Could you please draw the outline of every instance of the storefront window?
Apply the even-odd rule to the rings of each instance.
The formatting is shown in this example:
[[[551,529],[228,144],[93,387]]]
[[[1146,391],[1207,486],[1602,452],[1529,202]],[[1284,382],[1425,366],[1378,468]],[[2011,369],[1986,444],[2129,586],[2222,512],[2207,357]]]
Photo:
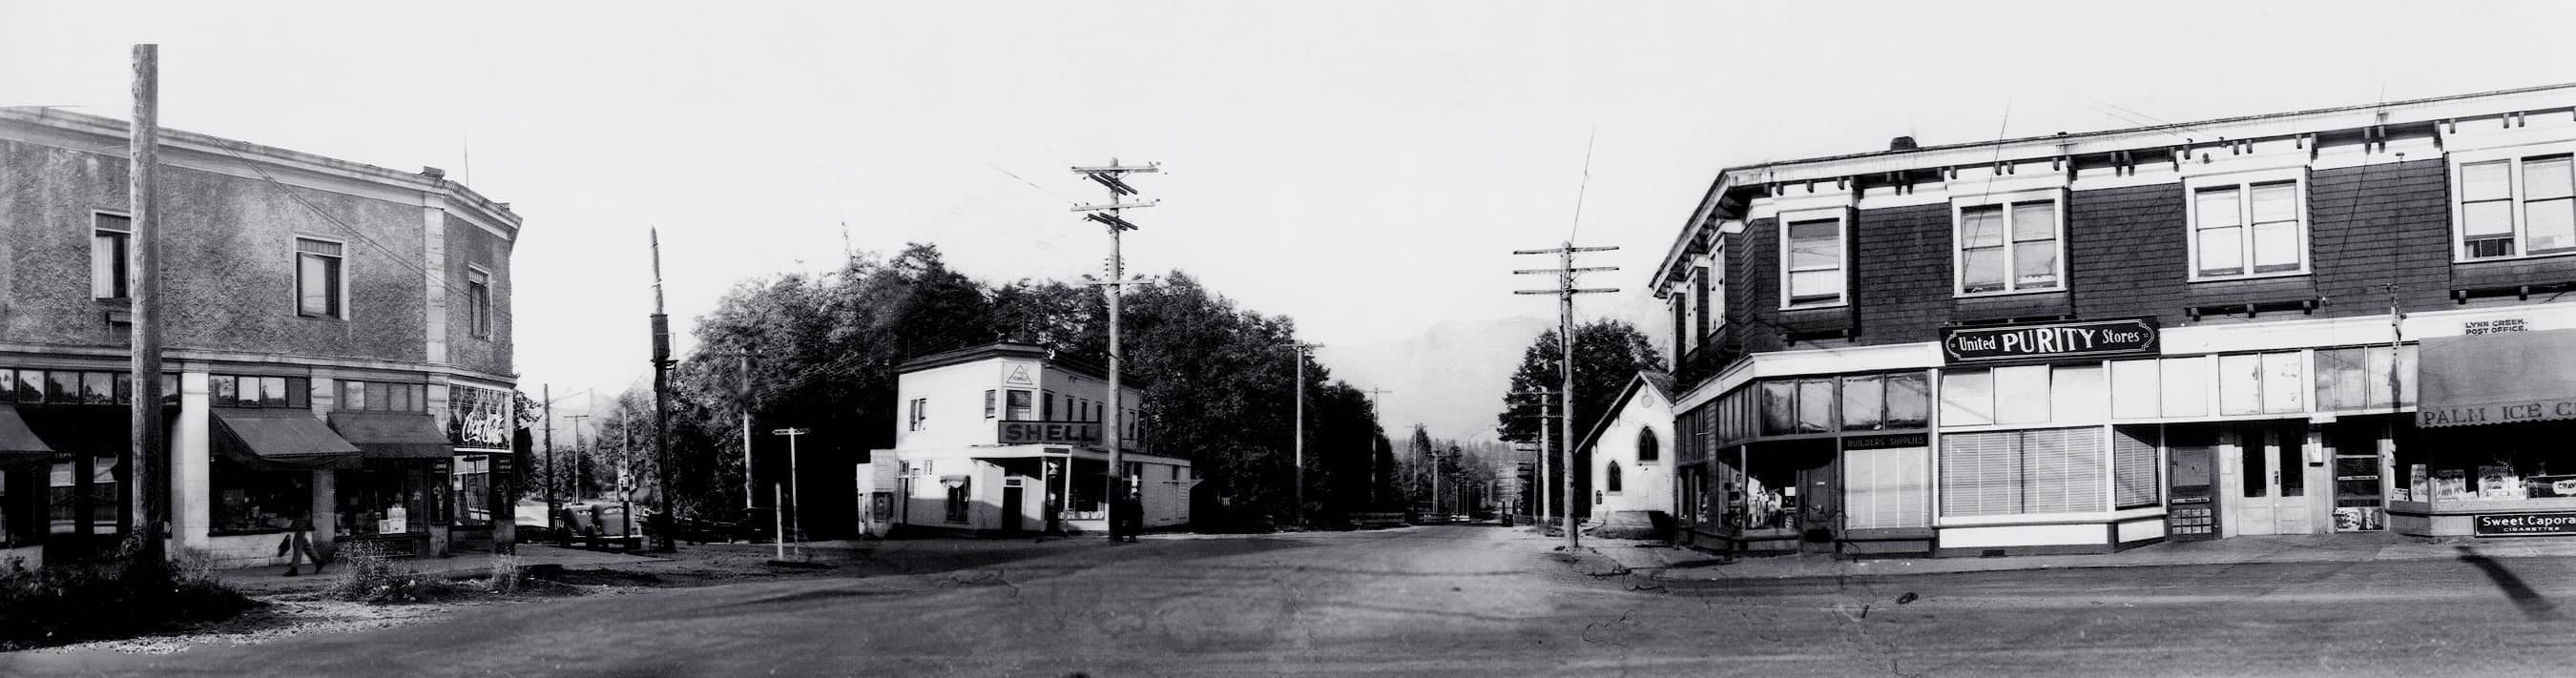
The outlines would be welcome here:
[[[237,534],[270,532],[288,529],[296,519],[308,516],[311,510],[310,472],[254,469],[224,457],[219,456],[209,459],[209,531],[214,534]]]
[[[1850,529],[1920,528],[1928,526],[1929,453],[1924,447],[1886,449],[1854,449],[1845,451],[1844,466],[1846,517],[1845,526]]]
[[[1891,429],[1925,428],[1929,426],[1930,395],[1928,378],[1921,372],[1892,373],[1885,376],[1885,427]]]
[[[55,463],[49,475],[49,518],[52,524],[51,534],[76,534],[75,518],[79,515],[78,507],[77,464],[69,461]],[[113,470],[114,459],[102,458],[94,463],[91,488],[89,493],[92,534],[113,533],[119,512],[117,483]]]
[[[2322,411],[2389,407],[2391,392],[2402,393],[2405,405],[2414,403],[2417,345],[2408,344],[2400,347],[2394,356],[2386,345],[2320,349],[2315,352],[2316,372],[2314,394],[2317,409]],[[2391,383],[2391,366],[2395,368],[2396,384]]]
[[[2105,511],[2109,498],[2105,475],[2107,459],[2099,427],[2072,428],[1943,435],[1940,468],[1942,515],[1954,517]]]
[[[1762,382],[1760,389],[1762,424],[1761,431],[1762,435],[1788,435],[1796,432],[1796,387],[1793,382],[1781,381]]]
[[[2103,417],[2108,394],[2104,381],[2104,368],[2097,364],[2056,365],[2052,370],[2052,381],[2049,399],[2053,421],[2071,423],[2100,421]]]
[[[2114,508],[2122,509],[2157,505],[2161,503],[2157,458],[2161,430],[2155,425],[2115,427],[2112,439],[2113,449],[2113,496]]]
[[[1844,430],[1875,430],[1882,426],[1884,419],[1884,381],[1879,375],[1843,377],[1841,407]]]
[[[2212,355],[2165,359],[2161,361],[2163,415],[2167,417],[2195,417],[2209,415],[2208,391],[2215,359]]]
[[[1835,420],[1833,409],[1835,404],[1834,381],[1830,379],[1809,379],[1796,382],[1798,402],[1796,431],[1800,433],[1817,433],[1833,431]]]
[[[1942,373],[1941,402],[1941,420],[1944,426],[1981,425],[1994,423],[1995,387],[1993,374],[1984,370],[1952,370]]]
[[[2439,428],[2440,448],[2427,454],[2401,454],[2410,447],[2410,436],[2399,437],[2401,473],[2411,486],[2421,481],[2435,502],[2468,501],[2517,501],[2576,497],[2576,452],[2564,442],[2576,438],[2576,422],[2553,421],[2527,423]]]
[[[208,379],[212,406],[231,408],[302,408],[310,406],[310,381],[300,377],[227,375],[210,375]]]
[[[2048,422],[2051,418],[2051,390],[2050,367],[2045,365],[2001,367],[1994,370],[1993,382],[1995,394],[1999,396],[1995,405],[1995,424],[2027,424]]]
[[[492,519],[491,485],[492,481],[490,457],[485,455],[463,455],[456,458],[456,470],[450,477],[451,491],[456,503],[455,521],[460,525],[475,526],[489,525]]]
[[[340,471],[336,479],[341,534],[360,536],[399,534],[423,531],[425,525],[423,499],[408,481],[409,472],[403,469],[382,467],[353,471]]]
[[[2160,384],[2161,376],[2156,359],[2116,361],[2110,363],[2110,383],[2112,403],[2112,415],[2117,418],[2128,419],[2158,417],[2161,406]]]

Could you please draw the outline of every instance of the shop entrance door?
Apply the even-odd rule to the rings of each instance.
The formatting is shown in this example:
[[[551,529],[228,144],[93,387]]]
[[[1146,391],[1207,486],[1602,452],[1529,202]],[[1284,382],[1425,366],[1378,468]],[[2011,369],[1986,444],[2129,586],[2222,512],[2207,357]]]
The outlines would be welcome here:
[[[1825,447],[1819,464],[1799,471],[1799,522],[1804,550],[1811,549],[1832,552],[1834,541],[1840,538],[1843,525],[1841,465],[1831,446]]]
[[[2219,537],[2219,503],[2217,499],[2217,482],[2218,430],[2206,427],[2178,425],[2167,427],[2169,500],[2167,519],[2168,539],[2184,541],[2215,539]]]
[[[2377,531],[2385,528],[2384,480],[2386,464],[2381,455],[2380,442],[2385,422],[2375,418],[2334,422],[2326,426],[2326,440],[2333,456],[2334,504],[2333,515],[2335,532]]]
[[[1023,528],[1023,514],[1024,510],[1023,495],[1025,488],[1021,479],[1017,478],[1006,479],[1002,494],[1000,532],[1018,534]]]
[[[2232,444],[2227,447],[2235,463],[2224,468],[2235,470],[2233,481],[2220,493],[2232,502],[2225,513],[2232,516],[2226,536],[2316,533],[2307,481],[2305,421],[2250,424],[2231,427]]]

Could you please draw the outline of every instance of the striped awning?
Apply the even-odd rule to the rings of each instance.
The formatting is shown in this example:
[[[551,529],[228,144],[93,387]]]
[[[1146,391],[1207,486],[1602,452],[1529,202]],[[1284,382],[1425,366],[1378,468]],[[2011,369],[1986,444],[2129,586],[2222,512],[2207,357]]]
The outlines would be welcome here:
[[[2425,338],[2420,345],[2420,404],[2416,422],[2423,428],[2576,419],[2576,330],[2546,330]]]

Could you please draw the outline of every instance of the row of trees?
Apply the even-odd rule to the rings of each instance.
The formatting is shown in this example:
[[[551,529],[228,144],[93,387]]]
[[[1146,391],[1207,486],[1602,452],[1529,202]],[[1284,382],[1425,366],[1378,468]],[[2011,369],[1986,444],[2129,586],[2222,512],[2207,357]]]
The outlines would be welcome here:
[[[797,444],[808,533],[829,534],[855,524],[852,470],[874,450],[891,448],[898,423],[896,366],[914,357],[1008,339],[1032,343],[1101,364],[1108,343],[1106,302],[1096,288],[1044,279],[985,284],[949,268],[934,245],[913,244],[889,259],[862,253],[823,275],[788,274],[741,283],[695,324],[698,349],[674,371],[671,423],[673,499],[689,514],[734,517],[746,503],[741,413],[753,419],[752,468],[760,505],[786,476],[786,442],[767,432],[780,426],[811,429]],[[1297,360],[1306,360],[1307,513],[1322,522],[1400,501],[1394,459],[1367,397],[1300,352],[1292,320],[1248,311],[1176,270],[1157,283],[1129,287],[1123,307],[1124,375],[1146,391],[1142,420],[1153,453],[1192,459],[1206,502],[1192,514],[1251,522],[1292,520]],[[626,421],[649,428],[650,394],[631,390],[592,422],[600,440],[622,440]]]
[[[1649,337],[1624,320],[1602,320],[1579,325],[1574,329],[1573,360],[1573,430],[1576,437],[1584,436],[1608,414],[1612,399],[1641,371],[1662,370],[1662,358]],[[1538,446],[1542,423],[1550,427],[1545,451],[1548,459],[1548,474],[1531,482],[1545,482],[1552,496],[1563,486],[1563,448],[1578,441],[1564,440],[1563,429],[1554,427],[1563,400],[1554,396],[1545,397],[1544,410],[1539,398],[1505,395],[1497,429],[1502,440]],[[1557,368],[1564,356],[1557,330],[1542,331],[1529,348],[1510,382],[1512,393],[1554,393],[1563,387],[1563,377]],[[1589,517],[1591,488],[1589,451],[1577,450],[1571,510],[1577,518]],[[1524,486],[1521,500],[1526,512],[1534,514],[1555,514],[1553,509],[1537,506],[1537,494]],[[1523,458],[1531,465],[1535,475],[1535,459]]]

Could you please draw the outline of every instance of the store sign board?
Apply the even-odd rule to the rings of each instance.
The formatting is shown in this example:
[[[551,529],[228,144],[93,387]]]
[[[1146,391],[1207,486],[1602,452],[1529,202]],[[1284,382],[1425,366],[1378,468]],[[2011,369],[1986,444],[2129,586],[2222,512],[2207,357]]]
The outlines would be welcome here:
[[[1092,422],[1004,421],[997,423],[997,441],[1003,444],[1098,444],[1102,438],[1101,423]]]
[[[1950,364],[2152,353],[2157,350],[2159,335],[2158,323],[2152,316],[2105,320],[2052,322],[1993,326],[1943,328],[1941,340],[1946,360]]]
[[[1849,450],[1902,449],[1929,447],[1928,434],[1922,433],[1902,434],[1853,435],[1844,437],[1844,449]]]
[[[2576,512],[2551,512],[2545,513],[2506,514],[2482,514],[2474,516],[2474,534],[2478,536],[2563,535],[2576,534]]]
[[[2418,426],[2431,427],[2508,423],[2570,419],[2576,419],[2576,399],[2546,399],[2519,402],[2474,404],[2428,407],[2418,412]]]

